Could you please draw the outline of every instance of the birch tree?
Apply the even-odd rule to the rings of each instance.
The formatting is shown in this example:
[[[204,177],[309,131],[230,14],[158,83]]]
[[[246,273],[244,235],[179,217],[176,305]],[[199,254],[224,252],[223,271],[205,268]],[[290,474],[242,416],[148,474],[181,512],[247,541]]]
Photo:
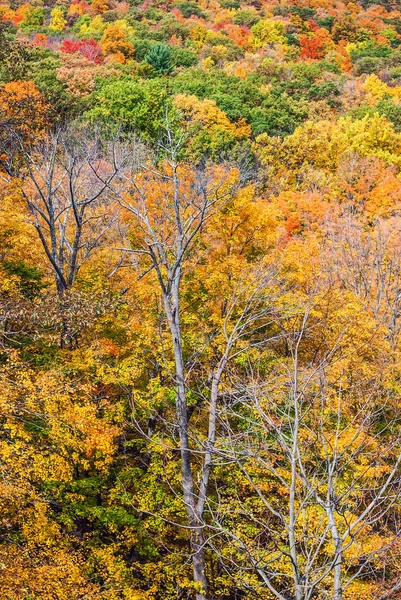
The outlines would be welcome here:
[[[232,465],[248,490],[248,496],[236,495],[237,506],[228,518],[223,494],[214,507],[214,523],[224,542],[216,547],[228,572],[253,572],[258,576],[253,585],[255,590],[266,588],[275,598],[305,600],[317,597],[338,600],[360,580],[376,571],[399,538],[401,530],[396,513],[401,491],[401,415],[397,396],[387,377],[392,363],[389,356],[379,358],[383,338],[372,320],[357,337],[352,326],[339,330],[339,323],[329,326],[337,331],[330,344],[316,334],[328,331],[328,321],[316,322],[319,301],[316,297],[297,314],[287,319],[286,342],[288,357],[272,352],[267,370],[263,360],[249,364],[247,376],[230,385],[226,393],[226,411],[221,415],[225,422],[225,438],[219,450],[221,464]],[[385,532],[376,533],[375,524],[388,522]],[[239,515],[244,524],[239,526],[234,515]],[[386,586],[390,583],[384,578],[380,585]],[[224,551],[225,545],[232,549],[230,554]],[[232,423],[243,425],[233,430]],[[380,375],[376,370],[381,359]]]
[[[179,157],[181,139],[176,142],[168,130],[163,146],[164,160],[159,162],[138,156],[132,162],[132,169],[124,172],[123,183],[115,190],[121,206],[129,215],[126,220],[130,224],[129,243],[122,251],[131,255],[133,264],[139,277],[155,276],[160,291],[164,313],[170,336],[174,367],[173,381],[176,394],[174,429],[178,432],[181,472],[182,496],[186,511],[190,540],[194,587],[197,600],[204,600],[209,597],[205,552],[209,542],[206,512],[217,435],[221,383],[229,363],[250,344],[260,343],[260,332],[270,320],[269,286],[274,277],[273,269],[260,270],[256,267],[251,268],[245,282],[239,283],[225,305],[220,329],[209,325],[209,333],[204,348],[214,348],[208,360],[196,353],[189,357],[182,330],[182,282],[189,274],[195,271],[202,256],[202,236],[210,220],[234,196],[237,183],[237,172],[224,167],[197,167],[180,162]],[[194,407],[189,400],[194,370],[197,378],[199,405]],[[207,411],[205,432],[199,431],[197,423],[192,423],[197,410]]]

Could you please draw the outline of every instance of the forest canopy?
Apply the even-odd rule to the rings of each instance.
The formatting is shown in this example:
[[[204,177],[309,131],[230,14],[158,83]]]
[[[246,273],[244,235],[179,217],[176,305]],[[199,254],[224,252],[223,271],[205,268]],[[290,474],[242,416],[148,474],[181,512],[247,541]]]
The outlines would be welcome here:
[[[397,1],[283,0],[30,0],[0,1],[0,599],[11,600],[393,600],[401,598],[401,8]]]

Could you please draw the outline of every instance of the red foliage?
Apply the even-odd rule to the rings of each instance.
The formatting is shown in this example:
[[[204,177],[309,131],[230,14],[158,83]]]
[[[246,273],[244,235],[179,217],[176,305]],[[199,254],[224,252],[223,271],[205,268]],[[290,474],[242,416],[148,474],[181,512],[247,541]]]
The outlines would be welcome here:
[[[314,60],[323,58],[325,53],[324,50],[324,43],[322,39],[316,36],[311,38],[305,35],[300,37],[301,58],[304,59],[314,59]]]
[[[310,19],[312,20],[309,20],[308,22],[310,26],[313,31],[317,31],[319,28],[319,27],[314,20]]]
[[[215,31],[219,31],[224,29],[229,22],[227,21],[223,22],[221,22],[215,23],[212,27],[213,30]]]
[[[81,40],[64,40],[60,47],[60,51],[67,54],[73,54],[78,52],[82,54],[86,59],[93,62],[98,63],[102,62],[102,53],[100,45],[92,38],[84,38]]]
[[[87,3],[83,0],[72,0],[71,5],[81,5],[85,12],[87,12],[88,9],[90,9],[90,4]]]

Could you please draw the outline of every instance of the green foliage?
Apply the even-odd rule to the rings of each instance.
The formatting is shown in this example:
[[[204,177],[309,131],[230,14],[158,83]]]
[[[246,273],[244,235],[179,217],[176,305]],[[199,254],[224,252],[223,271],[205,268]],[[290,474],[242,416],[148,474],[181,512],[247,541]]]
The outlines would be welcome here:
[[[184,24],[179,22],[175,19],[170,17],[165,16],[162,22],[159,23],[158,28],[158,32],[161,36],[161,41],[168,42],[172,36],[176,36],[179,40],[184,41],[189,37],[190,33],[190,29]]]
[[[299,41],[298,37],[293,34],[289,33],[287,33],[285,34],[286,42],[287,44],[293,46],[299,46]]]
[[[257,86],[248,81],[245,81],[237,77],[229,76],[220,71],[209,73],[199,69],[190,69],[184,74],[179,74],[171,83],[173,90],[177,93],[195,94],[199,99],[209,98],[216,101],[218,107],[226,113],[230,120],[236,120],[247,114],[248,109],[256,105],[261,105],[265,97],[260,91]]]
[[[105,22],[114,22],[120,18],[120,16],[117,10],[108,10],[103,13],[102,12],[102,17]]]
[[[250,28],[254,25],[260,20],[260,16],[256,12],[248,10],[241,10],[236,13],[234,17],[233,22],[238,25],[242,25]]]
[[[171,65],[179,67],[184,67],[188,68],[193,66],[198,63],[198,59],[197,55],[190,51],[184,48],[173,47],[171,50],[171,55],[170,57]]]
[[[1,268],[6,272],[8,276],[13,276],[18,278],[18,286],[23,296],[30,299],[37,295],[45,286],[43,279],[43,273],[35,267],[30,267],[23,262],[7,261],[8,260],[1,262]]]
[[[35,51],[25,44],[9,39],[0,29],[0,82],[9,82],[15,80],[23,80],[29,75],[31,64],[36,60]]]
[[[314,9],[305,7],[297,6],[290,6],[289,8],[289,12],[299,17],[303,20],[306,21],[314,19],[316,12]]]
[[[283,80],[274,85],[272,92],[278,97],[285,94],[298,101],[304,98],[314,100],[334,98],[338,96],[340,92],[339,88],[340,78],[336,84],[334,81],[326,82],[321,79],[321,73],[331,66],[326,63],[319,63],[311,64],[299,63],[293,65],[291,78]],[[336,72],[336,68],[333,64],[333,71]]]
[[[165,107],[169,102],[169,97],[163,82],[156,79],[145,81],[121,78],[100,82],[96,92],[94,106],[86,112],[85,116],[90,122],[103,121],[111,121],[119,124],[126,129],[135,129],[146,138],[153,138],[157,135],[165,114]]]
[[[399,322],[401,157],[401,19],[389,0],[351,4],[264,3],[174,1],[98,3],[32,0],[30,5],[14,1],[0,6],[0,181],[0,234],[4,238],[0,268],[0,504],[1,510],[0,597],[26,600],[178,600],[194,600],[202,585],[193,581],[191,533],[183,494],[177,395],[176,350],[167,317],[169,310],[160,284],[174,269],[155,268],[154,257],[177,257],[177,217],[191,228],[204,198],[211,199],[211,211],[188,245],[178,296],[186,402],[193,483],[197,495],[208,436],[214,373],[238,317],[256,309],[257,317],[232,351],[217,391],[218,427],[203,518],[209,598],[255,600],[273,597],[264,582],[277,586],[280,597],[295,597],[294,571],[306,587],[315,575],[321,588],[304,594],[312,598],[333,598],[333,533],[327,526],[325,497],[328,488],[326,456],[340,443],[334,489],[336,521],[345,530],[371,502],[399,452],[401,327]],[[343,596],[348,600],[372,600],[398,585],[401,553],[397,543],[399,471],[376,508],[390,510],[382,519],[374,511],[358,533],[346,537],[347,550],[342,557]],[[80,219],[76,211],[93,192],[105,186],[84,217],[80,272],[66,292],[57,289],[54,276],[56,253],[44,250],[41,236],[49,236],[49,223],[37,209],[53,159],[58,236],[70,236]],[[296,570],[290,559],[288,534],[292,444],[300,428],[296,486]],[[87,156],[76,206],[69,205],[68,173],[76,169],[82,155]],[[64,147],[53,156],[51,136],[73,125],[74,162]],[[62,40],[99,39],[110,29],[101,46],[87,40],[73,57]],[[323,530],[326,536],[316,553],[310,549]],[[311,556],[316,556],[311,571],[304,577],[303,569]],[[125,45],[112,44],[118,28]],[[35,130],[31,119],[43,111]],[[33,171],[40,174],[39,186],[32,179]],[[174,144],[175,160],[165,147]]]
[[[223,7],[221,8],[232,9],[240,9],[240,3],[235,0],[224,0],[219,4]]]
[[[391,53],[391,48],[382,44],[376,44],[370,40],[364,42],[358,43],[351,47],[350,52],[350,57],[352,62],[356,62],[362,58],[370,57],[368,58],[384,58],[388,57]]]
[[[150,65],[160,74],[169,74],[172,70],[171,52],[170,47],[162,44],[155,44],[145,56],[144,58],[146,62]]]
[[[383,60],[379,58],[369,57],[364,57],[355,61],[353,71],[357,77],[363,74],[367,74],[376,73],[383,68]]]
[[[59,59],[52,55],[35,62],[32,66],[31,74],[37,87],[41,90],[44,95],[60,116],[66,113],[70,113],[74,114],[76,107],[78,111],[79,102],[74,102],[74,100],[70,95],[66,94],[64,85],[57,79],[56,69],[60,67],[61,63]]]
[[[184,17],[188,18],[192,16],[196,16],[201,18],[205,18],[206,16],[204,12],[198,5],[196,2],[189,1],[191,2],[180,2],[174,5],[176,6]]]
[[[155,42],[150,40],[138,38],[133,38],[132,42],[134,47],[134,56],[136,61],[140,62],[144,60],[146,55],[147,55],[155,44]]]
[[[20,28],[27,32],[34,31],[38,31],[41,25],[43,25],[45,17],[45,14],[43,9],[39,7],[30,7],[26,17],[21,24]]]
[[[367,105],[363,105],[350,111],[350,115],[354,118],[361,119],[367,115],[372,116],[376,113],[380,115],[384,115],[388,121],[392,123],[396,132],[401,132],[401,106],[394,103],[391,99],[385,98],[373,107]]]
[[[72,27],[73,32],[74,32],[78,35],[80,32],[81,27],[84,25],[89,26],[91,21],[91,17],[87,14],[83,14],[76,20]]]
[[[210,48],[210,52],[213,53],[213,47],[224,47],[226,51],[225,54],[225,60],[235,60],[244,54],[243,49],[234,42],[227,37],[217,34],[215,35],[209,35],[207,40],[207,44]]]
[[[398,34],[401,34],[401,19],[397,18],[385,18],[384,16],[383,21],[383,22],[394,27]]]
[[[261,108],[254,108],[250,111],[249,120],[254,134],[268,133],[269,135],[280,136],[284,136],[293,132],[297,126],[301,124],[308,116],[308,104],[303,100],[298,101],[293,99],[286,94],[277,95],[273,93],[270,97],[265,100]]]
[[[272,135],[284,135],[292,132],[307,116],[308,112],[306,103],[302,98],[302,91],[310,90],[310,98],[315,99],[332,95],[337,95],[337,89],[333,84],[311,87],[311,79],[301,80],[303,84],[302,89],[291,88],[293,98],[286,92],[289,82],[273,89],[268,98],[260,92],[257,84],[234,77],[230,77],[222,74],[213,74],[198,70],[192,70],[191,75],[187,71],[185,75],[178,75],[172,82],[173,89],[178,93],[195,94],[199,99],[208,98],[215,100],[218,107],[225,112],[230,120],[235,121],[244,116],[251,126],[252,130],[255,135],[266,132]],[[315,74],[319,72],[319,68],[315,67],[313,71]]]
[[[158,22],[162,20],[164,17],[164,12],[154,7],[151,7],[146,10],[144,14],[146,18],[150,21]]]
[[[331,15],[328,15],[316,20],[317,25],[330,31],[331,31],[333,25],[335,20],[335,17]]]

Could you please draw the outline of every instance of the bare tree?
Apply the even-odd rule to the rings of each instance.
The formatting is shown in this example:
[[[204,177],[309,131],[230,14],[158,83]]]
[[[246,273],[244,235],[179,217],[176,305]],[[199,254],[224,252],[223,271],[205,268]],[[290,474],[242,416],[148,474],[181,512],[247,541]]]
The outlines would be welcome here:
[[[371,377],[349,372],[350,358],[363,360],[364,344],[358,344],[351,350],[344,341],[348,334],[345,329],[324,353],[307,360],[309,353],[310,333],[316,325],[312,317],[313,302],[304,308],[297,327],[287,332],[288,358],[277,358],[267,372],[262,362],[249,364],[247,379],[232,380],[226,394],[226,410],[220,416],[226,432],[218,449],[221,464],[229,464],[248,485],[252,501],[242,495],[230,499],[232,515],[237,514],[256,533],[253,538],[246,535],[247,527],[240,528],[228,514],[223,496],[209,509],[214,512],[215,550],[221,555],[227,571],[253,570],[271,593],[281,600],[308,600],[316,597],[340,600],[345,590],[360,577],[377,577],[375,565],[389,551],[401,534],[396,505],[401,495],[401,415],[396,397],[376,373]],[[373,548],[363,539],[380,524],[382,532]],[[236,550],[230,556],[221,549],[228,545]],[[233,429],[232,423],[242,423],[241,428]],[[218,530],[224,541],[218,545]]]
[[[377,218],[368,226],[352,215],[346,214],[336,223],[328,223],[325,244],[325,250],[326,270],[332,273],[332,278],[345,288],[351,290],[362,299],[365,310],[384,325],[388,331],[388,337],[393,347],[398,345],[401,329],[401,239],[398,218],[384,219]]]
[[[195,268],[200,250],[199,239],[209,220],[234,193],[232,178],[228,170],[221,170],[191,167],[180,162],[178,158],[183,140],[176,141],[168,129],[165,141],[161,146],[165,159],[160,163],[138,158],[132,161],[132,169],[124,171],[124,185],[114,189],[122,207],[132,215],[130,237],[131,245],[122,251],[132,253],[140,278],[150,272],[155,274],[159,287],[170,335],[175,368],[174,379],[176,398],[174,428],[178,430],[182,484],[182,497],[187,514],[193,569],[194,588],[197,600],[205,600],[208,596],[205,553],[207,542],[205,514],[217,432],[217,419],[221,380],[228,364],[249,344],[260,342],[260,330],[266,327],[271,317],[267,294],[273,275],[272,271],[261,271],[256,268],[247,276],[247,284],[239,285],[226,305],[223,331],[213,332],[204,345],[209,348],[218,335],[219,341],[213,354],[206,380],[198,381],[196,386],[204,390],[199,395],[201,409],[206,411],[207,425],[203,441],[197,425],[191,426],[194,409],[189,400],[192,373],[197,362],[202,360],[198,352],[186,360],[181,320],[182,301],[181,288],[183,278]]]
[[[109,161],[102,151],[102,146],[99,139],[83,136],[78,138],[73,130],[59,130],[51,134],[31,152],[24,152],[27,181],[22,187],[22,191],[34,220],[34,224],[54,273],[58,292],[61,296],[73,283],[83,263],[100,244],[105,234],[115,219],[115,215],[110,215],[110,208],[107,203],[108,199],[108,186],[118,173],[119,165],[114,161]],[[104,180],[100,180],[99,173]]]
[[[13,140],[24,163],[20,172],[22,184],[20,188],[52,271],[61,305],[66,301],[65,294],[72,286],[82,266],[105,241],[107,235],[117,218],[117,204],[112,205],[109,187],[121,168],[122,162],[117,161],[114,142],[106,147],[98,137],[87,132],[78,133],[75,129],[67,128],[51,132],[34,145],[27,143],[16,134]],[[70,345],[72,341],[64,319],[63,330],[61,337],[61,346]]]
[[[194,243],[202,228],[229,192],[222,181],[217,183],[209,179],[205,173],[197,172],[188,190],[184,191],[177,155],[179,149],[170,138],[166,147],[169,157],[167,168],[162,173],[152,168],[145,171],[153,180],[154,186],[160,181],[167,184],[169,197],[160,213],[152,204],[152,199],[145,189],[141,188],[135,172],[126,175],[128,191],[132,193],[129,197],[119,194],[120,204],[133,215],[142,235],[142,245],[133,251],[149,259],[148,269],[155,271],[160,287],[165,312],[171,335],[175,365],[176,411],[181,459],[182,490],[191,534],[190,539],[197,600],[205,600],[208,588],[205,563],[205,542],[203,532],[203,513],[208,484],[215,434],[215,409],[218,385],[228,357],[225,351],[212,377],[212,397],[210,403],[208,437],[199,490],[195,489],[189,433],[189,417],[186,378],[186,367],[184,359],[180,317],[180,288],[184,269],[189,255],[193,250]]]

